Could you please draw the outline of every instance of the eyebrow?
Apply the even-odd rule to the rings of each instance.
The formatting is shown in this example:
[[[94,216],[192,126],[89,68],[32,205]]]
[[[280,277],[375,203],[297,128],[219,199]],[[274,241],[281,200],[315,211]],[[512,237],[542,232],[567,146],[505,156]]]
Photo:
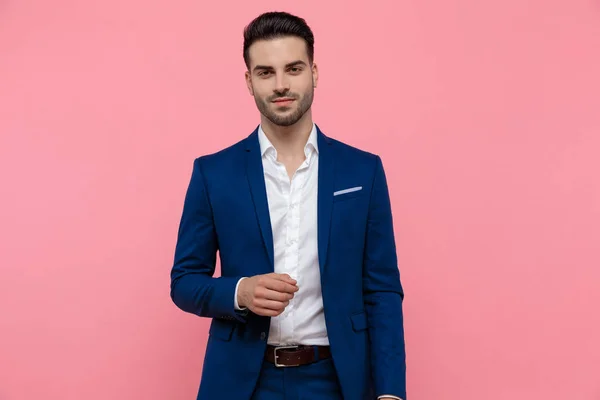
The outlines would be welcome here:
[[[288,68],[300,65],[306,66],[307,64],[303,61],[301,60],[297,60],[297,61],[292,62],[285,65],[285,68]],[[258,65],[253,68],[253,71],[261,70],[265,70],[274,69],[270,66],[260,65]]]

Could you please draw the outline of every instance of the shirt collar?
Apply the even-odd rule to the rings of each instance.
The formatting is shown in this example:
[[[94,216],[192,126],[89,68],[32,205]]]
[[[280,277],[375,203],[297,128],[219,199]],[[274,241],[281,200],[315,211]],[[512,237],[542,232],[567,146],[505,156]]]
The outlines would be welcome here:
[[[276,155],[276,150],[264,132],[260,124],[258,130],[258,135],[261,153],[261,156],[264,156],[266,152],[272,149]],[[318,147],[317,132],[316,125],[313,123],[312,129],[307,142],[304,149],[307,156],[311,147],[318,153]]]

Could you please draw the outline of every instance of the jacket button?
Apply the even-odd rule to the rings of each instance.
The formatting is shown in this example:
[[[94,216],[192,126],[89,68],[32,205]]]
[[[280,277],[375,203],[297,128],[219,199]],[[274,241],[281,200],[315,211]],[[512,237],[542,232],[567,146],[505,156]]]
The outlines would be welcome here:
[[[266,338],[266,334],[265,332],[261,332],[260,337],[260,338],[263,342]]]

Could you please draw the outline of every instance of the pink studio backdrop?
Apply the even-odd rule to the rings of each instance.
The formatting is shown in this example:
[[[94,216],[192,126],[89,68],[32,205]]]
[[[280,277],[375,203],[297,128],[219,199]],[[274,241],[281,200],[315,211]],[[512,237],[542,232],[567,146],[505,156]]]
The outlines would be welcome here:
[[[600,2],[593,0],[421,1],[321,2],[229,2],[109,0],[101,2],[0,0],[0,400],[194,399],[196,395],[209,321],[179,311],[169,299],[169,276],[180,213],[194,158],[224,147],[248,135],[258,122],[258,112],[243,83],[242,27],[263,10],[287,10],[304,16],[314,29],[321,79],[315,102],[315,119],[327,134],[383,156],[392,197],[401,272],[406,292],[405,310],[410,400],[600,399]]]

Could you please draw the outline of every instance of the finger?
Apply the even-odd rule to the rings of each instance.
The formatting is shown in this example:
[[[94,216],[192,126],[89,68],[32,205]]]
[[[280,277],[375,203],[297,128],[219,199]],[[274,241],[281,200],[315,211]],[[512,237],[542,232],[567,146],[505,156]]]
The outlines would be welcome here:
[[[269,273],[270,274],[261,275],[257,276],[257,286],[265,286],[267,282],[280,282],[289,284],[294,286],[296,285],[296,281],[290,278],[289,275],[285,274]]]
[[[283,301],[283,302],[271,300],[263,299],[256,299],[253,301],[253,305],[257,308],[268,309],[277,311],[281,311],[285,309],[285,308],[289,303],[289,301]]]
[[[273,273],[273,278],[295,285],[297,284],[297,281],[294,279],[288,274],[279,274],[275,273],[274,275]]]
[[[257,294],[257,297],[269,300],[273,300],[283,302],[287,301],[293,298],[295,294],[291,293],[286,293],[268,289],[265,288],[265,289]]]
[[[280,280],[271,279],[264,281],[264,287],[271,290],[284,293],[294,293],[298,290],[297,286]]]
[[[252,311],[256,314],[261,316],[265,316],[274,317],[280,315],[283,311],[284,310],[278,311],[267,309],[260,308],[256,308]]]

